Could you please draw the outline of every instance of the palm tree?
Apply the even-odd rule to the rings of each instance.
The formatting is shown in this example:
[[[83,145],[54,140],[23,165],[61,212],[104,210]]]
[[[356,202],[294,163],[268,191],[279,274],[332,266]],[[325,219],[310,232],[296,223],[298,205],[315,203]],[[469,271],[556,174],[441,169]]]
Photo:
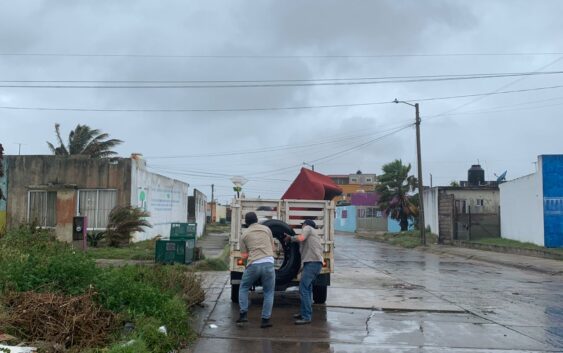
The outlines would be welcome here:
[[[87,155],[93,158],[106,158],[118,154],[111,149],[123,142],[122,140],[114,139],[108,139],[109,135],[97,129],[93,129],[87,125],[82,125],[78,124],[75,129],[70,132],[67,147],[64,143],[60,133],[60,124],[55,124],[55,129],[58,145],[58,147],[47,141],[48,146],[53,153],[53,154],[65,156],[70,155]]]
[[[130,206],[122,206],[124,207],[117,206],[110,213],[107,227],[104,233],[104,237],[109,241],[109,245],[117,247],[129,243],[133,232],[143,232],[145,231],[144,227],[153,227],[145,218],[150,216],[150,214],[142,209]]]
[[[413,175],[409,175],[411,168],[411,164],[403,165],[402,160],[396,160],[383,166],[383,174],[378,177],[379,184],[375,190],[380,194],[379,209],[400,223],[401,231],[407,231],[409,219],[418,216],[418,208],[411,201],[411,197],[408,193],[413,193],[417,188],[417,180]]]

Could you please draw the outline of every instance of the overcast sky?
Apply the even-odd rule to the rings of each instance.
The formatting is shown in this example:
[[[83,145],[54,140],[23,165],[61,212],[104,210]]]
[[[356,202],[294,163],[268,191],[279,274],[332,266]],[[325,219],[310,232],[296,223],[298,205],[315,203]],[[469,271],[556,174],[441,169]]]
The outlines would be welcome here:
[[[412,164],[416,174],[415,128],[397,129],[414,121],[414,109],[404,104],[361,105],[365,103],[389,102],[396,98],[421,103],[423,170],[426,185],[432,173],[434,185],[447,185],[453,180],[466,180],[468,168],[479,161],[485,169],[487,180],[507,169],[509,180],[532,172],[538,154],[562,153],[563,99],[562,74],[557,74],[466,80],[340,85],[292,86],[265,87],[207,88],[37,88],[4,86],[25,86],[31,83],[5,81],[240,81],[346,79],[416,76],[563,71],[563,0],[452,1],[349,1],[240,1],[212,0],[200,1],[98,0],[36,1],[7,1],[0,12],[0,95],[0,141],[8,154],[17,154],[21,142],[21,154],[50,154],[45,141],[55,141],[54,124],[60,122],[64,136],[78,124],[87,124],[125,141],[117,150],[122,157],[134,152],[143,153],[151,170],[180,179],[209,194],[214,183],[219,201],[228,201],[233,193],[230,176],[241,175],[250,180],[245,186],[246,197],[279,198],[297,174],[303,162],[314,164],[317,171],[327,174],[380,173],[382,165],[397,158]],[[341,105],[337,107],[274,110],[197,112],[191,111],[167,112],[158,110],[208,110],[307,107]],[[517,92],[451,99],[427,99],[521,90]],[[57,83],[61,85],[108,86],[116,83]],[[64,109],[58,110],[13,110],[6,107]],[[121,86],[140,86],[139,82],[125,82]],[[140,111],[98,111],[127,109]],[[35,85],[54,85],[50,82]]]

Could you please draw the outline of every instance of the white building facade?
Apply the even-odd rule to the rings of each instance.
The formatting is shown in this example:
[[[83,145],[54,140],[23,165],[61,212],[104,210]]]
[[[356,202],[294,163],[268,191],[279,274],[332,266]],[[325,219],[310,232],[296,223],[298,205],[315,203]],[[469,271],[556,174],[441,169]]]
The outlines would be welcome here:
[[[511,239],[523,242],[527,242],[546,247],[563,247],[563,155],[543,155],[538,157],[537,169],[536,173],[525,176],[500,184],[501,226],[501,233],[503,238]]]

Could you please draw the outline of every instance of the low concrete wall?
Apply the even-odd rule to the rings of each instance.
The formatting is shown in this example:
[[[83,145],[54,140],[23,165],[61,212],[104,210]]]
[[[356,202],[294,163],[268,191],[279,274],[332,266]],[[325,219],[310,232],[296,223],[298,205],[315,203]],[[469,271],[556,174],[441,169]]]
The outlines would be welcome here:
[[[546,251],[539,250],[518,248],[489,244],[484,244],[474,243],[463,241],[458,241],[456,244],[457,246],[468,248],[489,251],[521,255],[537,257],[559,260],[563,260],[563,255],[553,253]]]

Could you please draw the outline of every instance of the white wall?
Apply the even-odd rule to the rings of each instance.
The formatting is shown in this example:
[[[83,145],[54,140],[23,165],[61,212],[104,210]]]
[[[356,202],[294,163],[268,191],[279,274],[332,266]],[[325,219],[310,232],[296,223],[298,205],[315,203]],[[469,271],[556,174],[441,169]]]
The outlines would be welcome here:
[[[227,210],[226,206],[217,204],[216,207],[216,222],[220,222],[221,219],[226,219],[226,210]]]
[[[501,234],[503,238],[511,239],[526,242],[530,242],[544,247],[543,194],[543,190],[541,173],[537,173],[526,176],[500,184],[501,229]]]
[[[438,198],[439,190],[437,186],[433,188],[424,190],[423,196],[424,208],[425,227],[430,227],[432,233],[438,234],[439,230],[439,219],[438,215],[439,209]]]
[[[142,208],[151,213],[148,220],[153,226],[153,228],[147,228],[145,232],[136,233],[134,237],[134,241],[139,241],[153,238],[158,235],[165,237],[169,237],[170,231],[170,224],[176,222],[187,222],[187,212],[188,184],[180,181],[149,172],[145,168],[145,164],[144,160],[134,160],[132,164],[131,181],[132,186],[131,195],[131,205]]]
[[[205,194],[196,189],[194,189],[195,220],[197,224],[197,237],[201,237],[203,235],[206,224],[206,213],[207,199]]]

